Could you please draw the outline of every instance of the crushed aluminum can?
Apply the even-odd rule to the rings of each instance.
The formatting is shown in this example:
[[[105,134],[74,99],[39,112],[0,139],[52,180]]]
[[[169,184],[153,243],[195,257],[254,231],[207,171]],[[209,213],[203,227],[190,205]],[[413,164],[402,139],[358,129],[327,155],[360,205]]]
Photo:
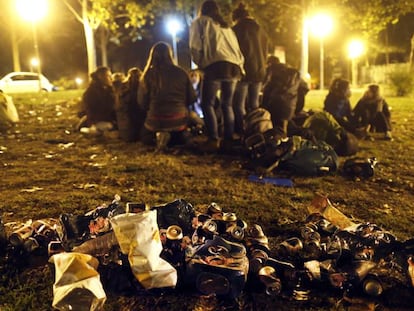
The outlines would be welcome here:
[[[32,226],[30,225],[25,224],[25,225],[13,232],[11,234],[9,237],[9,242],[14,246],[16,246],[23,245],[23,244],[28,238],[32,236],[34,231]]]
[[[276,269],[270,266],[263,266],[258,272],[259,278],[261,282],[265,285],[266,289],[266,294],[270,296],[274,296],[280,294],[282,287],[281,280],[277,277],[276,270]]]
[[[381,283],[377,278],[370,276],[369,276],[365,278],[362,285],[363,291],[370,296],[372,296],[376,297],[381,295],[384,289]]]

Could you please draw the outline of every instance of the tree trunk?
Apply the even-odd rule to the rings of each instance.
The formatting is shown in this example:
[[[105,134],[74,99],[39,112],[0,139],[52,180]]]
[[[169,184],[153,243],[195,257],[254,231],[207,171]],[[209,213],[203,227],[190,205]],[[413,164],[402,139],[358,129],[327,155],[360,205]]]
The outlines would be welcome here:
[[[21,67],[20,63],[19,52],[18,44],[16,34],[16,28],[15,30],[16,24],[12,21],[10,21],[10,29],[11,43],[12,49],[13,65],[13,69],[16,73],[17,72],[21,71]]]
[[[389,65],[390,62],[389,57],[389,41],[388,28],[385,28],[385,34],[384,32],[385,38],[385,53],[386,65]]]
[[[104,27],[102,25],[99,29],[99,42],[101,57],[102,66],[108,66],[107,45],[108,47],[108,33]]]
[[[94,35],[92,27],[88,18],[87,5],[87,1],[83,0],[82,5],[82,14],[83,24],[85,35],[86,44],[87,52],[88,68],[88,72],[89,74],[96,70],[96,66],[97,68],[96,61],[96,53]]]
[[[411,49],[410,54],[409,65],[410,71],[414,71],[414,33],[411,38]]]

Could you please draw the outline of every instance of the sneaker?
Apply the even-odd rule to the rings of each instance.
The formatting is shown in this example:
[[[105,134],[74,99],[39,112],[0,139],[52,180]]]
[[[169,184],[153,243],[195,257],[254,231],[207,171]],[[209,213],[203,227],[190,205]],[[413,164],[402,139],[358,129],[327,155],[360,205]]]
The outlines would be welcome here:
[[[202,152],[207,153],[214,153],[218,151],[220,147],[220,141],[217,139],[210,139],[210,137],[207,141],[199,146],[199,150]]]
[[[392,136],[391,131],[387,131],[385,134],[384,139],[389,141],[393,141],[393,137]]]

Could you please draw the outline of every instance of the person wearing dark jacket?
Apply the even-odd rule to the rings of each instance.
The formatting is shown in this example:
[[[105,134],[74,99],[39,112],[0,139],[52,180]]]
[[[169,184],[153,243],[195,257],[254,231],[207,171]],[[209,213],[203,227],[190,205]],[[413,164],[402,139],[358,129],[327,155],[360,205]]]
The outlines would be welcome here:
[[[291,121],[295,113],[300,77],[299,71],[284,64],[275,56],[270,56],[268,59],[268,65],[266,71],[266,80],[263,91],[262,107],[268,110],[271,114],[272,122],[275,129],[280,136],[285,137],[287,136],[288,126],[289,121]]]
[[[82,125],[98,131],[98,132],[114,128],[116,125],[115,98],[115,93],[112,84],[112,78],[110,69],[107,67],[98,67],[91,75],[91,81],[88,87],[83,94],[82,99],[82,111],[78,114],[80,115],[84,114],[86,118],[82,123]]]
[[[142,129],[145,117],[145,112],[138,108],[137,95],[139,85],[139,81],[142,73],[140,69],[136,67],[128,69],[128,74],[126,78],[118,88],[116,109],[118,129],[120,139],[129,142],[137,141]]]
[[[384,133],[384,138],[387,140],[392,140],[391,129],[391,116],[389,108],[387,103],[384,98],[380,95],[380,91],[379,86],[375,84],[371,84],[366,91],[361,99],[357,103],[353,110],[353,116],[359,127],[363,127],[367,132],[371,131],[380,132]]]
[[[245,60],[244,65],[245,74],[237,84],[233,100],[233,104],[235,117],[235,133],[243,135],[243,122],[245,114],[259,107],[259,97],[265,76],[266,70],[267,42],[267,38],[264,32],[257,22],[250,16],[244,4],[240,3],[238,7],[232,12],[232,17],[236,24],[232,27],[237,37],[240,48]]]
[[[196,101],[196,95],[187,72],[179,66],[175,65],[173,60],[170,46],[164,42],[157,42],[151,49],[147,63],[142,75],[138,92],[138,103],[143,110],[147,112],[144,124],[145,129],[153,133],[157,144],[157,148],[161,150],[174,144],[186,144],[186,129],[188,124],[189,106]],[[142,137],[143,143],[151,143],[154,141],[149,141]]]

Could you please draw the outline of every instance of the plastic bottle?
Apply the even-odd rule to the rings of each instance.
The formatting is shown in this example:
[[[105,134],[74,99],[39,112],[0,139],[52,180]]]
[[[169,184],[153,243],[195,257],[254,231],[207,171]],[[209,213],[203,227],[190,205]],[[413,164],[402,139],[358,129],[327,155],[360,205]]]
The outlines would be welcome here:
[[[92,239],[86,241],[80,245],[73,248],[72,251],[82,253],[93,255],[104,255],[110,252],[112,248],[118,244],[114,231],[109,232]]]

